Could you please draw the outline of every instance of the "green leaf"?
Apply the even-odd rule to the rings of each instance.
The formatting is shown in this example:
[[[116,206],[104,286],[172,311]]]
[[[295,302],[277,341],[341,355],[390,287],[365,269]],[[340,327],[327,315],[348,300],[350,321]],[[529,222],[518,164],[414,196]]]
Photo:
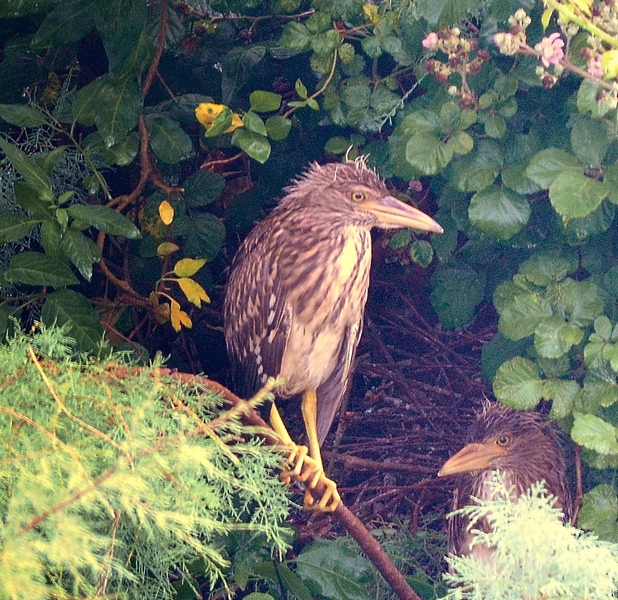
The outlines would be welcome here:
[[[185,238],[185,254],[191,256],[198,256],[210,261],[215,258],[223,246],[225,239],[225,227],[220,219],[210,213],[194,214],[190,217],[184,216],[178,217],[174,222],[174,234]]]
[[[550,304],[543,297],[538,294],[530,293],[516,295],[512,302],[504,307],[500,312],[499,326],[499,330],[506,338],[517,341],[533,334],[541,322],[552,315],[552,309]]]
[[[415,6],[415,9],[421,17],[425,18],[430,25],[449,26],[454,25],[470,14],[477,6],[475,0],[418,0]]]
[[[560,254],[556,253],[551,254],[547,253],[536,253],[529,259],[520,265],[519,272],[524,275],[527,279],[536,285],[541,286],[546,286],[563,280],[568,273],[577,271],[578,265],[577,257],[571,253]]]
[[[77,284],[79,281],[66,263],[41,253],[35,252],[23,252],[13,257],[6,272],[6,276],[8,280],[14,283],[21,283],[36,286],[43,286],[60,287]]]
[[[39,127],[47,124],[47,120],[40,110],[30,106],[21,104],[0,104],[0,118],[13,125],[26,128],[35,127]]]
[[[450,185],[461,192],[478,192],[492,185],[500,172],[502,154],[498,145],[492,141],[483,140],[478,143],[475,151],[463,157],[459,157],[453,161],[446,173],[446,177]]]
[[[375,36],[370,35],[362,39],[361,44],[362,49],[369,58],[376,59],[380,57],[383,52],[381,44],[379,39]]]
[[[490,138],[501,139],[506,135],[507,127],[505,119],[500,115],[496,113],[491,113],[483,121],[485,134]]]
[[[583,529],[592,531],[602,539],[610,541],[614,543],[618,543],[618,523],[616,519],[618,512],[618,498],[615,490],[613,486],[609,484],[600,484],[584,494],[582,505],[578,517],[577,526]]]
[[[530,161],[526,170],[526,176],[543,189],[548,189],[557,176],[562,172],[569,169],[578,169],[583,172],[583,169],[576,157],[563,150],[556,148],[547,148],[534,155]]]
[[[242,119],[245,126],[248,130],[264,137],[268,136],[267,135],[267,131],[263,121],[256,113],[249,111],[244,115]]]
[[[493,391],[497,399],[503,404],[519,410],[531,409],[537,406],[543,396],[543,382],[540,377],[537,366],[531,361],[522,357],[515,357],[500,365],[493,382]]]
[[[15,168],[31,188],[36,191],[41,200],[47,203],[51,203],[54,197],[49,176],[29,157],[17,147],[4,138],[0,137],[0,147]]]
[[[41,221],[27,215],[11,213],[4,213],[0,215],[0,244],[5,244],[19,240],[30,234],[35,225]]]
[[[586,117],[575,118],[575,122],[571,130],[571,146],[575,155],[586,166],[596,168],[600,167],[610,144],[609,134],[607,125],[602,121]]]
[[[41,316],[43,323],[49,326],[55,325],[67,327],[66,333],[76,341],[77,349],[81,351],[95,353],[100,347],[104,334],[100,321],[89,300],[81,294],[71,290],[58,290],[47,295]]]
[[[64,0],[56,5],[55,9],[47,15],[34,37],[33,43],[34,47],[42,48],[48,46],[61,47],[80,40],[94,28],[94,10],[95,0]]]
[[[98,247],[95,243],[80,232],[69,227],[63,232],[61,240],[60,248],[63,253],[74,265],[78,269],[80,273],[87,281],[91,281],[93,270],[93,263],[99,261],[102,256]]]
[[[618,442],[616,439],[616,431],[615,427],[598,416],[590,414],[577,414],[571,432],[571,436],[574,441],[581,446],[588,448],[602,454],[618,454]]]
[[[311,41],[311,35],[305,24],[294,21],[291,21],[285,26],[281,35],[279,43],[284,47],[299,52],[303,52],[309,49]]]
[[[472,197],[468,213],[470,221],[475,227],[492,238],[503,240],[508,240],[522,230],[528,222],[531,212],[531,208],[526,198],[505,188],[491,187],[478,192]]]
[[[179,162],[190,154],[193,148],[191,139],[182,129],[177,122],[163,116],[155,116],[146,120],[150,136],[150,143],[154,153],[161,161],[171,164],[175,164]]]
[[[215,201],[221,194],[225,188],[226,183],[225,178],[217,174],[207,170],[201,170],[192,174],[184,183],[185,192],[184,196],[189,207],[196,207],[205,206]]]
[[[292,122],[290,119],[277,115],[275,115],[268,118],[265,124],[268,137],[275,141],[281,141],[287,138],[292,126]]]
[[[238,147],[242,150],[247,153],[247,155],[261,163],[265,163],[268,159],[271,151],[271,147],[266,137],[255,132],[249,131],[244,128],[235,129],[232,139],[232,144]]]
[[[429,241],[423,240],[416,240],[409,246],[409,256],[413,262],[425,268],[430,264],[434,257],[433,249]]]
[[[608,195],[608,190],[605,184],[590,178],[583,174],[580,168],[570,168],[558,173],[549,187],[549,195],[552,206],[562,217],[564,221],[577,217],[583,217],[595,210]]]
[[[417,133],[410,137],[406,145],[405,154],[406,161],[424,175],[434,175],[442,171],[446,165],[450,162],[454,155],[453,150],[443,143],[441,139],[434,135],[426,133]]]
[[[551,315],[541,321],[535,331],[534,345],[539,355],[546,358],[558,358],[568,352],[572,346],[580,343],[583,338],[583,331],[575,325],[567,323],[560,315]]]
[[[543,390],[545,399],[553,401],[549,417],[552,419],[562,419],[568,417],[572,412],[575,400],[581,388],[576,382],[558,379],[545,380]]]
[[[95,116],[95,123],[105,143],[108,148],[121,141],[126,137],[127,133],[136,127],[138,116],[141,112],[143,100],[141,90],[134,78],[130,77],[123,78],[109,77],[104,76],[102,85],[97,98],[97,108]]]
[[[89,226],[95,227],[97,229],[111,235],[118,235],[126,237],[130,239],[138,239],[141,235],[139,229],[125,216],[108,207],[95,205],[80,205],[76,204],[71,206],[67,209],[70,216]]]
[[[59,225],[56,221],[48,220],[50,221],[44,221],[41,226],[41,244],[44,250],[47,255],[56,259],[61,259],[63,256],[60,247],[62,240],[62,232]]]
[[[273,112],[279,110],[282,98],[280,94],[258,90],[251,93],[249,97],[250,105],[251,110],[257,112]]]
[[[89,84],[79,90],[76,95],[72,104],[72,110],[74,118],[76,122],[89,127],[95,124],[95,118],[98,110],[99,102],[99,95],[107,79],[106,75],[93,81]]]
[[[470,269],[464,268],[448,268],[444,267],[436,269],[432,279],[432,292],[430,298],[433,307],[444,326],[451,328],[460,327],[471,321],[474,317],[476,307],[482,300],[484,296],[485,281],[482,275]],[[465,294],[460,292],[466,290]]]
[[[567,279],[557,285],[552,295],[548,294],[547,297],[552,303],[556,305],[561,313],[566,315],[570,323],[581,327],[585,327],[592,323],[596,318],[603,313],[604,307],[604,303],[599,293],[598,287],[592,281],[576,281],[572,279]]]
[[[598,102],[598,95],[601,90],[601,86],[593,81],[583,78],[581,82],[580,87],[577,93],[577,105],[578,111],[582,114],[590,114],[594,119],[599,119],[606,115],[611,109],[610,104],[605,102]]]
[[[514,164],[512,164],[502,171],[501,176],[503,185],[519,194],[526,195],[536,194],[541,188],[526,175],[527,161],[521,161]]]
[[[221,102],[226,105],[231,105],[237,92],[254,76],[254,68],[266,57],[266,47],[259,44],[253,44],[246,46],[240,46],[234,47],[226,53],[222,63],[223,69],[221,83]]]
[[[371,563],[363,556],[355,550],[346,547],[340,541],[318,540],[303,549],[296,559],[297,572],[303,581],[319,595],[328,598],[336,598],[340,600],[370,600],[370,596],[363,586],[363,580],[367,579],[371,572]]]

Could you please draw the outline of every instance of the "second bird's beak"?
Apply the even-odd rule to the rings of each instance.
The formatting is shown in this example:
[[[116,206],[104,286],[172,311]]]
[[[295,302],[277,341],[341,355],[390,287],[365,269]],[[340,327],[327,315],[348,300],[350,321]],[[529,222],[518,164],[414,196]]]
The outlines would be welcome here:
[[[359,203],[359,207],[375,215],[378,220],[376,226],[384,229],[403,228],[407,227],[423,231],[438,233],[443,233],[443,228],[433,219],[423,212],[391,196],[386,196],[379,199],[365,200]]]
[[[508,451],[504,448],[496,444],[492,441],[484,444],[480,443],[473,443],[469,444],[445,462],[438,474],[439,477],[477,470],[484,470],[490,467],[489,463],[492,459],[508,455]]]

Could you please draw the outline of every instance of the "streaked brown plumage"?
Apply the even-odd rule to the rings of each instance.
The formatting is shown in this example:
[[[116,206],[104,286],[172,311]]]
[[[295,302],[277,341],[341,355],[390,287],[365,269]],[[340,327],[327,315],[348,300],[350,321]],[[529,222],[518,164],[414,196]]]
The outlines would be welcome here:
[[[391,196],[384,183],[361,159],[343,164],[311,165],[303,175],[285,190],[286,195],[268,217],[258,224],[243,243],[233,262],[224,308],[226,342],[240,392],[247,397],[257,391],[269,376],[280,376],[286,381],[276,394],[284,398],[303,394],[302,409],[309,442],[309,452],[322,471],[319,447],[327,434],[345,393],[356,348],[361,334],[368,287],[371,258],[371,228],[412,228],[441,233],[441,227],[427,215]],[[339,501],[335,490],[329,509],[333,511]],[[274,406],[270,416],[274,427],[278,416]],[[327,506],[326,497],[319,503],[322,510]]]
[[[536,482],[545,480],[547,492],[556,497],[556,506],[562,509],[565,521],[571,520],[572,504],[566,474],[565,461],[555,424],[535,411],[515,411],[496,402],[486,402],[469,431],[467,445],[444,464],[438,476],[455,475],[453,503],[453,511],[472,503],[471,496],[481,499],[489,499],[489,490],[485,483],[491,479],[492,471],[499,470],[504,474],[507,485],[514,485],[517,498]],[[457,555],[472,555],[481,560],[491,560],[492,549],[477,544],[470,550],[473,535],[467,530],[468,520],[458,513],[450,517],[448,525],[448,551]],[[482,520],[475,524],[475,528],[487,532],[491,530],[487,520]]]

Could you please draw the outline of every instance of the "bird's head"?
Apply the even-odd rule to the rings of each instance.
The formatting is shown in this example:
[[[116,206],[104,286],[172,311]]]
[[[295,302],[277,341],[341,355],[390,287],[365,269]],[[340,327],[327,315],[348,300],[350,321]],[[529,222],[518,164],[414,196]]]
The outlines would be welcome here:
[[[512,472],[533,482],[547,477],[547,473],[565,466],[557,433],[553,424],[535,411],[519,412],[496,403],[486,403],[470,430],[467,445],[444,463],[438,475],[442,476],[499,469],[506,472]]]
[[[318,212],[322,218],[365,227],[376,227],[384,229],[411,228],[423,231],[442,233],[443,229],[436,221],[421,211],[397,199],[390,194],[384,182],[372,169],[367,166],[365,156],[345,163],[312,164],[302,176],[286,190],[285,202],[295,209]]]

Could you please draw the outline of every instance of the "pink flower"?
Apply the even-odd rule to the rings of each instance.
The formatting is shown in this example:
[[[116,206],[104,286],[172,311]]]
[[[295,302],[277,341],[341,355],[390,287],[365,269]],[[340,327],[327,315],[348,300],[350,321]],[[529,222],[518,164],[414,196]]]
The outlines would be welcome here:
[[[540,54],[541,61],[544,66],[548,67],[551,65],[558,65],[564,56],[563,48],[564,46],[564,42],[561,38],[559,32],[554,32],[548,37],[544,38],[535,46],[535,50]]]
[[[431,31],[422,42],[422,47],[428,50],[432,50],[435,49],[438,43],[439,39],[437,33]]]
[[[602,65],[602,60],[601,55],[593,58],[589,59],[587,69],[589,73],[592,77],[599,78],[603,78],[604,72]]]

